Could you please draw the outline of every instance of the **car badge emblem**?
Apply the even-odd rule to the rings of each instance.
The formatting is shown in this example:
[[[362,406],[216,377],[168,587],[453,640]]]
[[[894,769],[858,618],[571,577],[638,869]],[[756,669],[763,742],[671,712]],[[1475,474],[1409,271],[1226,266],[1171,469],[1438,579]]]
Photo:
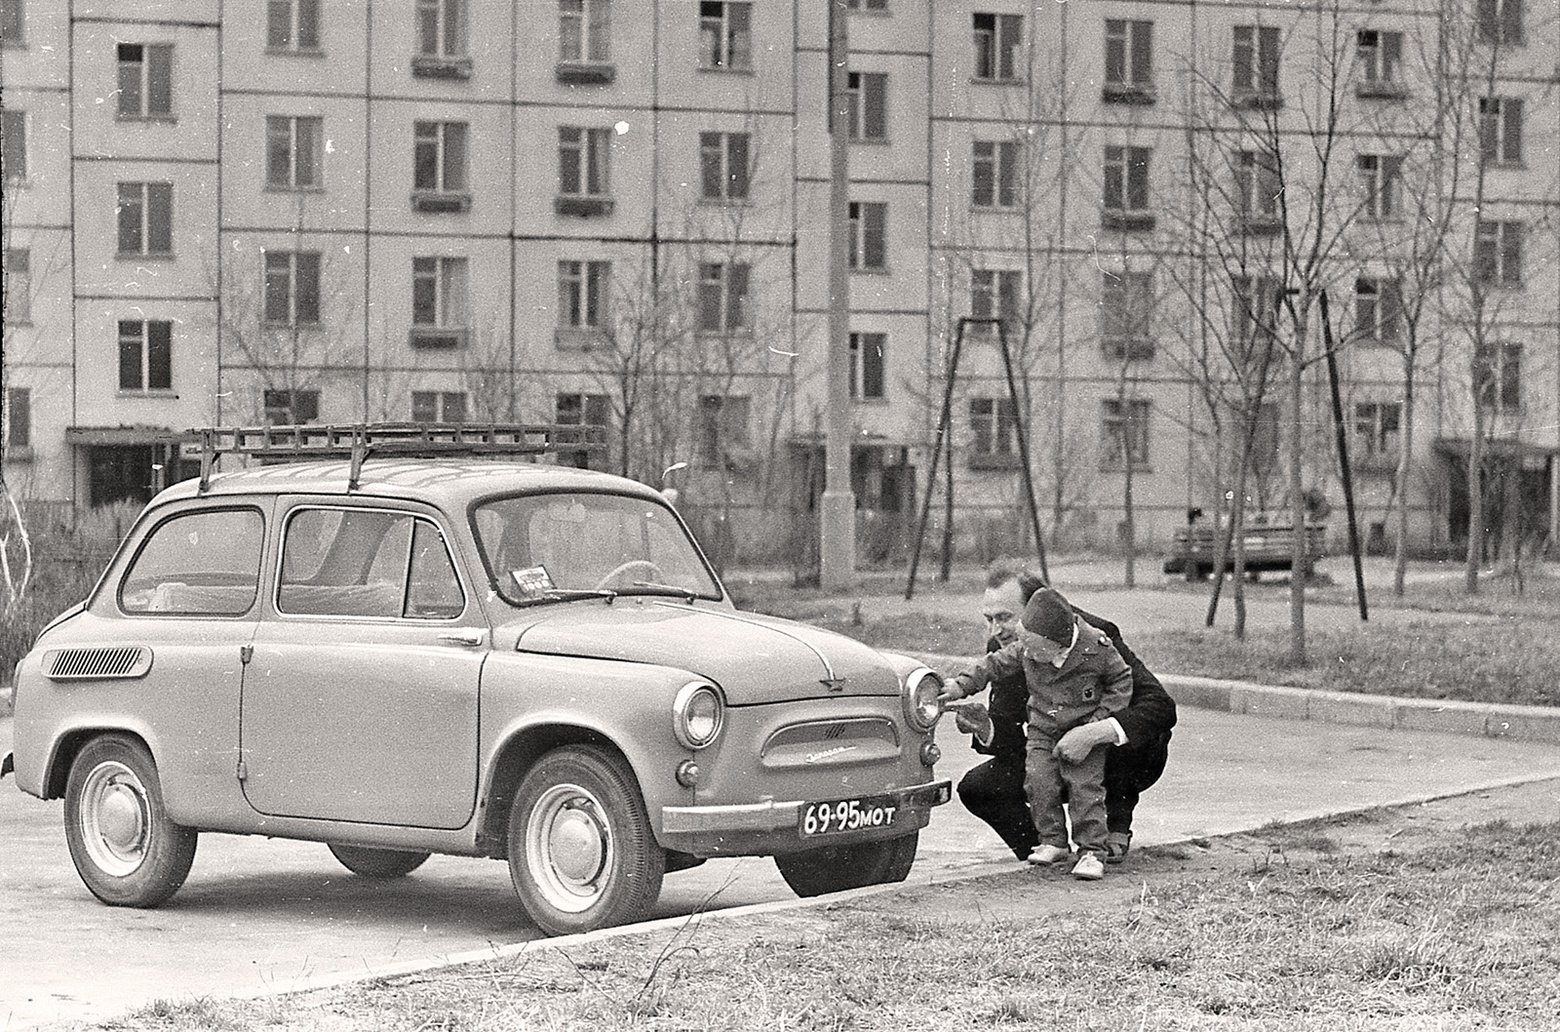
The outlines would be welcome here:
[[[855,750],[858,746],[852,745],[846,745],[808,754],[804,758],[806,763],[810,765]]]
[[[826,687],[830,692],[842,692],[847,679],[843,677],[828,678],[820,679],[820,683]]]

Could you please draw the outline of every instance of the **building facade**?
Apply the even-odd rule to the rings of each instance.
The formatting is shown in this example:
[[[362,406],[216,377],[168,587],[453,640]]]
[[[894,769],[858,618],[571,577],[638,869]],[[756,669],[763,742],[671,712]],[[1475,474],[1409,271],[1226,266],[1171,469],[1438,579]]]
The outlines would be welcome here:
[[[189,468],[170,432],[198,425],[377,420],[599,422],[613,431],[605,467],[677,486],[705,526],[744,554],[793,552],[821,485],[829,239],[828,28],[826,0],[255,0],[0,0],[0,87],[4,87],[6,480],[21,496],[91,505],[141,497]],[[1340,502],[1326,355],[1330,340],[1364,523],[1384,536],[1390,500],[1408,497],[1416,543],[1455,544],[1466,521],[1468,456],[1484,454],[1492,511],[1520,536],[1552,536],[1560,519],[1560,174],[1560,22],[1539,0],[1367,0],[1361,4],[849,0],[851,327],[854,480],[870,554],[892,555],[925,496],[953,341],[964,335],[948,403],[959,542],[987,552],[1021,545],[1021,433],[1048,526],[1071,540],[1111,544],[1129,524],[1149,544],[1239,484],[1251,513],[1283,510],[1290,441],[1298,441],[1307,492]],[[1397,446],[1412,424],[1412,463],[1399,477]],[[1297,355],[1304,367],[1297,401],[1288,379]]]

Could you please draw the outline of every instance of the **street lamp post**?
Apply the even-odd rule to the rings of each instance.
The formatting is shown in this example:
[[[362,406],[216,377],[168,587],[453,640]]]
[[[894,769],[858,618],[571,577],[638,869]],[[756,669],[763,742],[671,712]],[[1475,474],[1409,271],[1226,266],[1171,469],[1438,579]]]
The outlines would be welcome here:
[[[847,0],[827,0],[829,17],[829,73],[831,164],[830,197],[830,290],[826,366],[827,398],[825,417],[825,486],[820,509],[820,586],[828,591],[847,588],[854,579],[855,551],[855,503],[850,474],[853,419],[849,389],[850,364],[849,339],[849,260],[848,207],[850,108],[848,89]]]

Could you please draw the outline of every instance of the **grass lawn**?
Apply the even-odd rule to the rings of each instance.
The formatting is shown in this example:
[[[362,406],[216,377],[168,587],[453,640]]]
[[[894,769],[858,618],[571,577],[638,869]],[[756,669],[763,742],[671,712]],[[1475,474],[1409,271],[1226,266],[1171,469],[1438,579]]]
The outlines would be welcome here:
[[[1061,872],[1028,869],[952,884],[913,887],[796,910],[560,947],[543,943],[513,959],[256,1002],[158,1003],[107,1027],[124,1030],[352,1030],[673,1029],[770,1030],[924,1029],[1187,1030],[1316,1032],[1340,1030],[1553,1030],[1560,987],[1560,897],[1553,874],[1560,857],[1560,823],[1527,824],[1511,819],[1554,804],[1554,781],[1139,852],[1101,883],[1081,886]]]

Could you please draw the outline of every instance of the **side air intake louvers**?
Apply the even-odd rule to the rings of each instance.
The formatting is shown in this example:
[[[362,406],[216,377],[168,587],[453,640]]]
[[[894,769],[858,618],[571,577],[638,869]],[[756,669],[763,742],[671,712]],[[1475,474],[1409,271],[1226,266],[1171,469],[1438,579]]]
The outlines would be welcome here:
[[[138,646],[124,647],[89,647],[52,650],[45,654],[42,666],[45,676],[55,681],[68,681],[140,678],[151,669],[152,654],[150,649]]]

